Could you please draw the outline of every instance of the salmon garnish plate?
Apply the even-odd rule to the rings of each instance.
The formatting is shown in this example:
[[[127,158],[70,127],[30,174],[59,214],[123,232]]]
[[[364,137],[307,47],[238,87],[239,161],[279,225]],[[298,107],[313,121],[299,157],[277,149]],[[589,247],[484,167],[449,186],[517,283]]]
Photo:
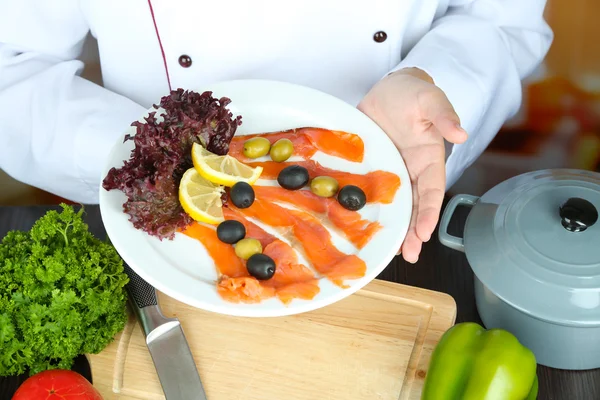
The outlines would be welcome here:
[[[402,158],[387,135],[371,120],[354,107],[316,90],[282,82],[243,80],[220,83],[187,91],[172,92],[131,126],[115,144],[106,165],[104,184],[100,191],[100,206],[104,224],[111,241],[125,261],[144,279],[160,291],[178,300],[199,308],[223,314],[251,317],[269,317],[296,314],[320,308],[349,296],[379,275],[398,252],[407,232],[412,210],[412,193],[410,180]],[[154,117],[163,112],[164,122]]]

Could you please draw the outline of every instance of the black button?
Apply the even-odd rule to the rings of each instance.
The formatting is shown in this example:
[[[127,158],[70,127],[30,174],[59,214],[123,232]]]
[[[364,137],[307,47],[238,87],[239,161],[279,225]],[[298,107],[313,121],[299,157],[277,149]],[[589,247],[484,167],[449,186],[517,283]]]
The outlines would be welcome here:
[[[375,33],[373,37],[374,40],[379,43],[384,42],[387,38],[387,34],[383,31],[379,31]]]
[[[179,58],[179,63],[182,67],[186,68],[190,67],[192,63],[192,59],[187,55],[181,55]]]

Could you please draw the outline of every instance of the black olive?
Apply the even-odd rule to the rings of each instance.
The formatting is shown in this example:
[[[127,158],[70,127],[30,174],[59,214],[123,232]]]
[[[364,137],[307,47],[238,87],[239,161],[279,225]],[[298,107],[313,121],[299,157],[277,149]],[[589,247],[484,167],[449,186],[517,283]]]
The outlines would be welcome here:
[[[276,267],[274,260],[270,257],[262,253],[258,253],[253,255],[248,259],[246,264],[247,268],[249,274],[259,280],[265,280],[270,279],[274,275]]]
[[[340,190],[338,194],[338,202],[345,208],[352,211],[357,211],[364,207],[366,203],[366,196],[363,190],[357,186],[351,185],[347,185]]]
[[[220,240],[225,243],[232,244],[236,243],[245,237],[246,233],[246,229],[242,223],[236,220],[227,220],[220,223],[217,228],[217,235]]]
[[[309,179],[309,174],[307,169],[301,166],[297,165],[293,165],[285,168],[279,173],[277,180],[280,185],[284,188],[291,190],[297,190],[303,187],[308,183]]]
[[[255,199],[255,193],[251,185],[246,182],[240,182],[242,181],[236,183],[231,187],[230,192],[230,197],[233,204],[237,207],[241,209],[247,208],[251,206]]]

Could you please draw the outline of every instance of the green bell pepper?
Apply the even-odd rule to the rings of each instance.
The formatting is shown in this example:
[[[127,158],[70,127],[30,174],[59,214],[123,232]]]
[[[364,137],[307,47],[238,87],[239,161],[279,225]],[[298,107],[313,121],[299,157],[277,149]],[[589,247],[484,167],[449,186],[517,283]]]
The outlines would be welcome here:
[[[520,343],[514,335],[507,331],[499,329],[486,330],[477,323],[466,322],[457,324],[443,334],[432,355],[423,388],[421,400],[536,400],[538,390],[538,381],[536,371],[537,364],[534,354]]]

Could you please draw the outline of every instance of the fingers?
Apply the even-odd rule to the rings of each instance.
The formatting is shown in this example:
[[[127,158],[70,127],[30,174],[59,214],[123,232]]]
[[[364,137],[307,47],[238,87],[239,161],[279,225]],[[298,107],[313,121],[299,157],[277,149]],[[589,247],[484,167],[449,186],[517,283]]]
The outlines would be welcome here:
[[[463,143],[467,140],[468,136],[465,130],[460,126],[460,120],[453,107],[441,90],[430,92],[422,96],[419,101],[424,118],[432,123],[446,140],[452,143],[457,144]]]
[[[439,160],[428,165],[419,175],[413,185],[413,207],[410,225],[405,239],[399,252],[407,262],[416,263],[419,258],[423,243],[430,240],[439,219],[439,214],[442,206],[445,190],[445,168],[443,160]]]
[[[406,261],[413,264],[418,261],[422,246],[422,242],[417,236],[414,228],[408,230],[409,231],[403,244],[401,249],[401,253]]]
[[[415,230],[418,238],[424,242],[429,241],[436,227],[443,202],[445,190],[445,167],[442,159],[441,161],[432,163],[422,172],[417,181],[416,190],[418,194],[418,206],[416,224]]]
[[[456,144],[464,143],[467,140],[468,136],[465,130],[461,127],[459,122],[456,122],[457,117],[456,114],[444,113],[439,114],[431,121],[443,137],[449,142]]]
[[[418,194],[414,187],[413,190],[413,205],[410,224],[405,238],[399,252],[408,263],[417,263],[422,244],[416,233],[416,226],[418,214]]]

